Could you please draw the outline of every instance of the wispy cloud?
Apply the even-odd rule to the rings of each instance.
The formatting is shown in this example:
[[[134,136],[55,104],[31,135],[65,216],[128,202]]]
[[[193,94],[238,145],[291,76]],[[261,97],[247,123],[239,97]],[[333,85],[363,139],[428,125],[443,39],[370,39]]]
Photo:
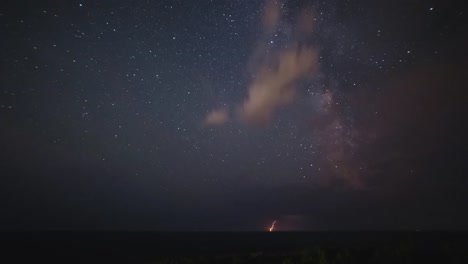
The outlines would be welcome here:
[[[204,121],[205,124],[209,126],[219,126],[225,124],[229,119],[229,115],[227,110],[225,109],[215,109],[217,110],[213,110],[208,113]]]
[[[304,47],[305,48],[296,47],[281,52],[277,56],[277,63],[272,70],[269,65],[264,65],[258,71],[255,79],[249,88],[248,96],[243,103],[239,112],[242,121],[252,124],[259,124],[264,125],[270,122],[275,111],[280,107],[294,102],[296,93],[296,82],[302,78],[314,74],[318,68],[318,53],[317,49]]]
[[[240,121],[250,125],[268,125],[272,120],[276,111],[282,106],[292,104],[296,98],[296,85],[299,80],[313,76],[318,72],[319,64],[319,52],[317,48],[301,42],[300,37],[293,37],[287,45],[287,47],[279,48],[274,51],[267,52],[265,43],[260,43],[259,47],[251,54],[249,64],[250,66],[254,65],[251,70],[254,77],[248,88],[248,93],[244,101],[237,105],[234,115]],[[280,1],[268,0],[265,2],[263,16],[262,18],[264,35],[269,36],[278,29],[281,23],[281,5]],[[297,36],[306,36],[313,33],[313,11],[307,9],[300,14],[294,27]],[[220,125],[226,123],[228,116],[226,111],[220,112],[217,110],[209,113],[205,120],[205,123]]]

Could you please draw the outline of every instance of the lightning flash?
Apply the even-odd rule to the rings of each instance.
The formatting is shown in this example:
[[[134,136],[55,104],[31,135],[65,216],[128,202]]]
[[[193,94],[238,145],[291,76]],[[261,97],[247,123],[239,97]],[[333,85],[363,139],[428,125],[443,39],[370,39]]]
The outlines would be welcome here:
[[[276,220],[274,220],[270,228],[269,227],[269,232],[272,232],[274,229],[276,222]]]

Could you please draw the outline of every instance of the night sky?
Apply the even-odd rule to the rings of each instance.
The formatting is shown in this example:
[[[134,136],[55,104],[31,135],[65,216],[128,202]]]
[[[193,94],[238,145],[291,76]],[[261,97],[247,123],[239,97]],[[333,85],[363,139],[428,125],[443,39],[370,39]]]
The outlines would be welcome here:
[[[463,1],[388,0],[326,1],[162,1],[1,1],[0,15],[0,230],[174,230],[220,231],[239,230],[267,231],[274,220],[276,230],[389,230],[468,229],[468,183],[467,68],[468,26]]]

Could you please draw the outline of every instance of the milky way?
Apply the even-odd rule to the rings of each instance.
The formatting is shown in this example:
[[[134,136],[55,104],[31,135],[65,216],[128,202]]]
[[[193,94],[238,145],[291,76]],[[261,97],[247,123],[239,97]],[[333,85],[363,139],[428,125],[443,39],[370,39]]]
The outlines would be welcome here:
[[[271,1],[264,1],[114,1],[87,1],[60,3],[56,1],[10,2],[0,9],[0,140],[3,176],[1,207],[6,209],[0,228],[87,228],[183,230],[263,230],[278,218],[278,228],[285,230],[310,229],[318,230],[365,228],[466,228],[468,216],[460,210],[468,200],[466,193],[466,88],[465,13],[461,4],[432,1]]]

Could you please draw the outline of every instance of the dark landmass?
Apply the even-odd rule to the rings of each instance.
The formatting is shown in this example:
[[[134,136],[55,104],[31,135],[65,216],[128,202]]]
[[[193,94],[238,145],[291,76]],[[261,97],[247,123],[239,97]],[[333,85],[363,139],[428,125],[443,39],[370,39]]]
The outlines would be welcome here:
[[[271,232],[165,232],[159,233],[137,232],[32,232],[24,233],[11,232],[2,234],[4,256],[11,255],[17,264],[25,261],[39,261],[69,263],[468,263],[468,232]]]

